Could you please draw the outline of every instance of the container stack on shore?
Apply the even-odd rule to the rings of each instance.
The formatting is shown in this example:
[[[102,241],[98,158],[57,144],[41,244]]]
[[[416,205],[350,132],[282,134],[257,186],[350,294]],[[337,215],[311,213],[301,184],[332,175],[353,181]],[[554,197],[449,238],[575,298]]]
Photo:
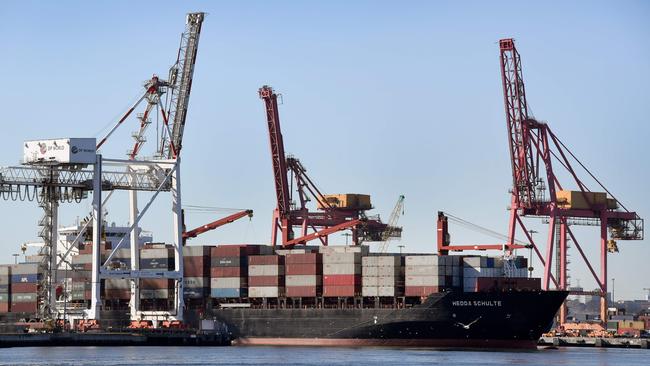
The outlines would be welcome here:
[[[402,256],[381,255],[383,256],[366,256],[362,258],[362,297],[392,297],[404,295],[404,274],[402,260]]]
[[[249,257],[248,268],[248,278],[249,292],[248,294],[250,298],[276,298],[285,296],[285,272],[284,263],[285,257],[278,255],[255,255]]]
[[[361,266],[362,250],[367,247],[325,246],[318,249],[322,255],[323,267],[323,297],[352,297],[360,295],[362,283],[361,278]]]
[[[183,249],[183,268],[184,276],[183,295],[186,300],[199,302],[209,297],[210,287],[210,254],[211,246],[185,246]]]
[[[285,255],[286,291],[286,296],[291,298],[314,297],[321,296],[323,291],[322,282],[323,265],[321,253],[291,253]]]
[[[11,294],[11,302],[10,307],[12,312],[17,313],[36,313],[38,309],[38,294],[40,286],[40,280],[44,277],[39,264],[33,263],[23,263],[10,266],[11,276],[10,292]]]
[[[0,313],[6,313],[10,311],[10,306],[11,300],[9,288],[10,287],[11,271],[11,267],[8,265],[1,265],[0,268]]]

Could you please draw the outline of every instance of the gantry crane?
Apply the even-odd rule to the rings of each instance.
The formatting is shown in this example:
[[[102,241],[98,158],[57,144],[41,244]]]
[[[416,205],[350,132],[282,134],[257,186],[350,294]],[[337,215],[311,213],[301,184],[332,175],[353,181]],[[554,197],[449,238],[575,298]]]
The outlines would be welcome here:
[[[601,320],[605,322],[607,311],[607,253],[617,251],[616,240],[642,240],[644,231],[643,221],[636,212],[629,211],[566,146],[553,132],[548,124],[534,119],[529,113],[524,84],[520,57],[513,39],[502,39],[499,43],[502,81],[513,182],[512,186],[508,238],[506,243],[493,245],[450,246],[447,231],[447,218],[440,212],[438,223],[438,248],[441,253],[451,250],[502,249],[507,252],[531,245],[544,267],[542,282],[544,289],[549,289],[551,281],[559,290],[567,290],[567,240],[572,241],[599,286]],[[569,225],[579,225],[600,226],[600,274],[597,274]],[[548,221],[547,244],[543,255],[523,221],[524,217],[537,217]],[[562,183],[554,171],[553,159],[572,177],[569,183]],[[559,279],[552,274],[553,247],[558,245]],[[596,183],[598,191],[591,191],[578,174],[586,174]],[[519,228],[529,244],[518,242],[515,237]],[[566,307],[562,306],[560,314],[560,323],[566,320]],[[574,164],[581,168],[584,172],[574,169]],[[578,190],[566,190],[571,185]]]
[[[0,169],[0,192],[3,199],[24,200],[37,200],[46,213],[39,223],[43,228],[40,235],[44,240],[42,254],[46,255],[41,265],[45,274],[41,287],[43,293],[38,296],[43,299],[39,308],[40,319],[47,319],[54,316],[56,269],[71,251],[72,246],[84,237],[84,232],[92,222],[93,235],[91,305],[85,316],[92,321],[99,319],[102,308],[100,293],[101,278],[127,278],[131,280],[131,316],[136,318],[144,314],[137,309],[139,278],[168,278],[176,280],[175,308],[171,313],[153,315],[169,316],[181,321],[183,314],[183,262],[181,245],[183,240],[180,186],[180,152],[200,32],[205,13],[187,14],[186,28],[182,36],[176,62],[169,71],[169,80],[163,80],[155,75],[145,83],[145,92],[100,141],[96,146],[92,159],[81,164],[34,164]],[[138,224],[160,192],[172,192],[172,201],[175,259],[175,270],[150,273],[139,271]],[[121,239],[106,259],[102,260],[100,249],[102,226],[102,208],[114,190],[126,190],[130,192],[130,214],[131,268],[127,270],[111,270],[108,265],[119,248],[125,243],[126,235]],[[60,255],[56,252],[58,207],[60,202],[80,202],[89,192],[93,193],[93,209],[89,220],[65,254]],[[140,130],[133,134],[136,142],[128,154],[129,159],[106,159],[97,153],[110,137],[127,119],[144,99],[147,103],[144,113],[138,115]],[[137,156],[146,140],[145,133],[151,123],[149,116],[153,108],[158,108],[163,119],[162,132],[153,160],[139,160]],[[153,193],[142,210],[137,209],[137,191],[148,191]],[[163,103],[161,97],[168,92],[167,103]],[[104,170],[104,166],[117,167],[117,170]],[[109,191],[108,195],[102,200],[102,191]]]
[[[349,195],[358,198],[364,196],[368,200],[363,202],[339,204],[333,196],[323,195],[308,175],[302,163],[294,157],[285,155],[284,145],[280,125],[278,106],[277,100],[278,96],[270,86],[264,86],[258,90],[259,97],[265,102],[266,117],[268,127],[277,203],[277,207],[273,212],[272,245],[276,247],[278,230],[281,234],[281,246],[286,247],[291,247],[297,244],[304,244],[312,240],[319,239],[323,245],[327,245],[329,235],[342,230],[352,230],[352,242],[357,245],[364,241],[380,241],[388,226],[381,222],[378,217],[367,217],[364,211],[371,208],[369,196],[363,195]],[[292,197],[293,191],[292,184],[295,179],[299,205],[294,205]],[[310,211],[306,204],[311,200],[315,200],[319,211]],[[293,230],[295,226],[300,226],[300,235],[296,236]],[[394,231],[397,236],[402,231]]]

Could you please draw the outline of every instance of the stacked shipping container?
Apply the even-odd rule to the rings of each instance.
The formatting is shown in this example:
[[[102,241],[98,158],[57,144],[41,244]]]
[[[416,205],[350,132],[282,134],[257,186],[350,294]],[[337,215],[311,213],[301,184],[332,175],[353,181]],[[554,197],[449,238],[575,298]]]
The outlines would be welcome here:
[[[438,292],[444,288],[459,287],[461,282],[461,275],[459,257],[455,256],[420,255],[418,256],[405,256],[405,296],[418,296],[422,297],[427,296],[432,293]]]
[[[404,292],[404,275],[401,256],[386,256],[367,256],[362,258],[362,296],[367,297],[387,297],[402,296]]]
[[[183,249],[183,255],[184,263],[183,267],[184,277],[184,297],[187,299],[203,299],[209,297],[210,287],[210,254],[211,246],[185,246]]]
[[[258,256],[249,256],[248,274],[249,298],[272,298],[283,297],[285,294],[285,280],[284,261],[285,257],[278,255],[262,255]]]
[[[322,273],[323,269],[322,254],[318,253],[295,253],[291,254],[286,254],[285,258],[286,288],[286,297],[316,297],[322,295]]]
[[[463,257],[463,291],[470,292],[476,291],[479,284],[478,278],[503,278],[506,271],[504,268],[504,262],[502,258],[496,258],[481,256],[470,257],[470,256]],[[516,257],[513,262],[514,268],[509,269],[508,277],[515,278],[524,278],[528,276],[527,259],[523,257]],[[486,283],[483,280],[482,284]],[[533,286],[532,282],[530,285]]]
[[[247,276],[248,262],[248,256],[263,254],[267,254],[271,247],[256,245],[223,245],[211,249],[211,298],[243,298],[248,297],[248,280]],[[261,253],[264,249],[265,253]]]
[[[348,248],[352,249],[352,247],[322,247],[323,275],[323,297],[351,297],[360,295],[361,291],[361,263],[362,253],[358,252],[349,252],[345,250]],[[359,247],[354,249],[361,249]]]
[[[42,277],[42,272],[39,264],[32,263],[10,265],[11,277],[10,285],[11,301],[10,307],[12,312],[23,313],[36,313],[38,309],[38,294]]]
[[[0,268],[0,313],[6,313],[10,311],[10,303],[11,301],[9,289],[11,271],[9,265],[2,265]]]

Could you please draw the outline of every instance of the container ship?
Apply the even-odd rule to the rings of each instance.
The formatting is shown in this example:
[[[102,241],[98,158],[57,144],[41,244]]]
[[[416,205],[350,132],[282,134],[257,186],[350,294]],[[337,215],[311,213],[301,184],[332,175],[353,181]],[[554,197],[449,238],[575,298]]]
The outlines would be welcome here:
[[[216,324],[230,336],[234,344],[245,345],[392,346],[436,347],[478,347],[533,348],[542,334],[550,329],[556,313],[568,294],[563,291],[541,291],[539,278],[529,278],[527,259],[523,257],[503,258],[486,256],[378,253],[370,253],[368,246],[312,246],[299,249],[278,249],[265,245],[184,246],[184,279],[182,288],[169,279],[141,279],[137,285],[138,309],[145,311],[164,311],[173,308],[175,295],[180,288],[185,302],[184,320],[189,327],[199,329],[208,322]],[[0,317],[5,324],[36,319],[39,306],[39,293],[42,289],[37,256],[25,256],[25,263],[0,266]],[[65,319],[82,319],[82,311],[90,307],[90,243],[80,246],[78,253],[71,256],[71,267],[60,273],[61,290],[58,294],[57,308]],[[104,279],[102,283],[102,329],[125,329],[130,323],[131,279]],[[140,269],[144,271],[166,270],[174,267],[174,252],[169,245],[145,243],[140,250]],[[130,250],[120,250],[112,265],[116,268],[130,266]],[[111,242],[102,244],[102,253],[109,254]]]

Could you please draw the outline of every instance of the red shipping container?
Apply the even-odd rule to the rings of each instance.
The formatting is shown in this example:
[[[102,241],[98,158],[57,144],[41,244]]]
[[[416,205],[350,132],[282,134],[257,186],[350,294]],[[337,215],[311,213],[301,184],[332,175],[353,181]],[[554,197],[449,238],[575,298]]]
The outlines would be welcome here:
[[[407,286],[405,289],[405,296],[412,296],[425,297],[431,294],[432,293],[438,293],[441,289],[437,286]]]
[[[130,290],[129,290],[110,289],[112,290],[105,290],[104,293],[104,299],[109,300],[116,300],[114,299],[123,300],[129,300],[131,296]]]
[[[11,292],[14,293],[33,293],[38,292],[39,285],[35,283],[15,283],[11,284]]]
[[[277,255],[264,255],[256,256],[258,255],[248,256],[248,265],[280,265],[284,264],[284,257]]]
[[[5,313],[9,312],[9,303],[7,302],[0,302],[0,313]]]
[[[296,254],[287,254],[285,257],[285,264],[297,264],[318,263],[322,263],[322,253],[298,253]]]
[[[284,286],[285,280],[284,282],[284,277],[274,276],[248,276],[248,284],[250,287],[263,286]]]
[[[322,273],[322,264],[316,263],[298,263],[294,264],[285,264],[285,275],[317,275]]]
[[[290,286],[286,288],[286,297],[315,297],[320,295],[321,289],[315,286]]]
[[[356,295],[360,292],[358,286],[351,285],[353,286],[323,286],[323,297],[351,297]]]
[[[231,277],[241,277],[246,276],[247,272],[247,267],[213,267],[210,271],[210,278]]]
[[[14,313],[36,313],[38,309],[38,303],[36,302],[12,302],[11,305],[11,312]]]
[[[140,289],[167,289],[174,288],[174,280],[170,279],[140,279]]]
[[[323,286],[361,286],[361,275],[323,275]]]
[[[185,277],[207,277],[209,273],[210,263],[210,258],[206,256],[184,256],[184,264],[183,271]]]

